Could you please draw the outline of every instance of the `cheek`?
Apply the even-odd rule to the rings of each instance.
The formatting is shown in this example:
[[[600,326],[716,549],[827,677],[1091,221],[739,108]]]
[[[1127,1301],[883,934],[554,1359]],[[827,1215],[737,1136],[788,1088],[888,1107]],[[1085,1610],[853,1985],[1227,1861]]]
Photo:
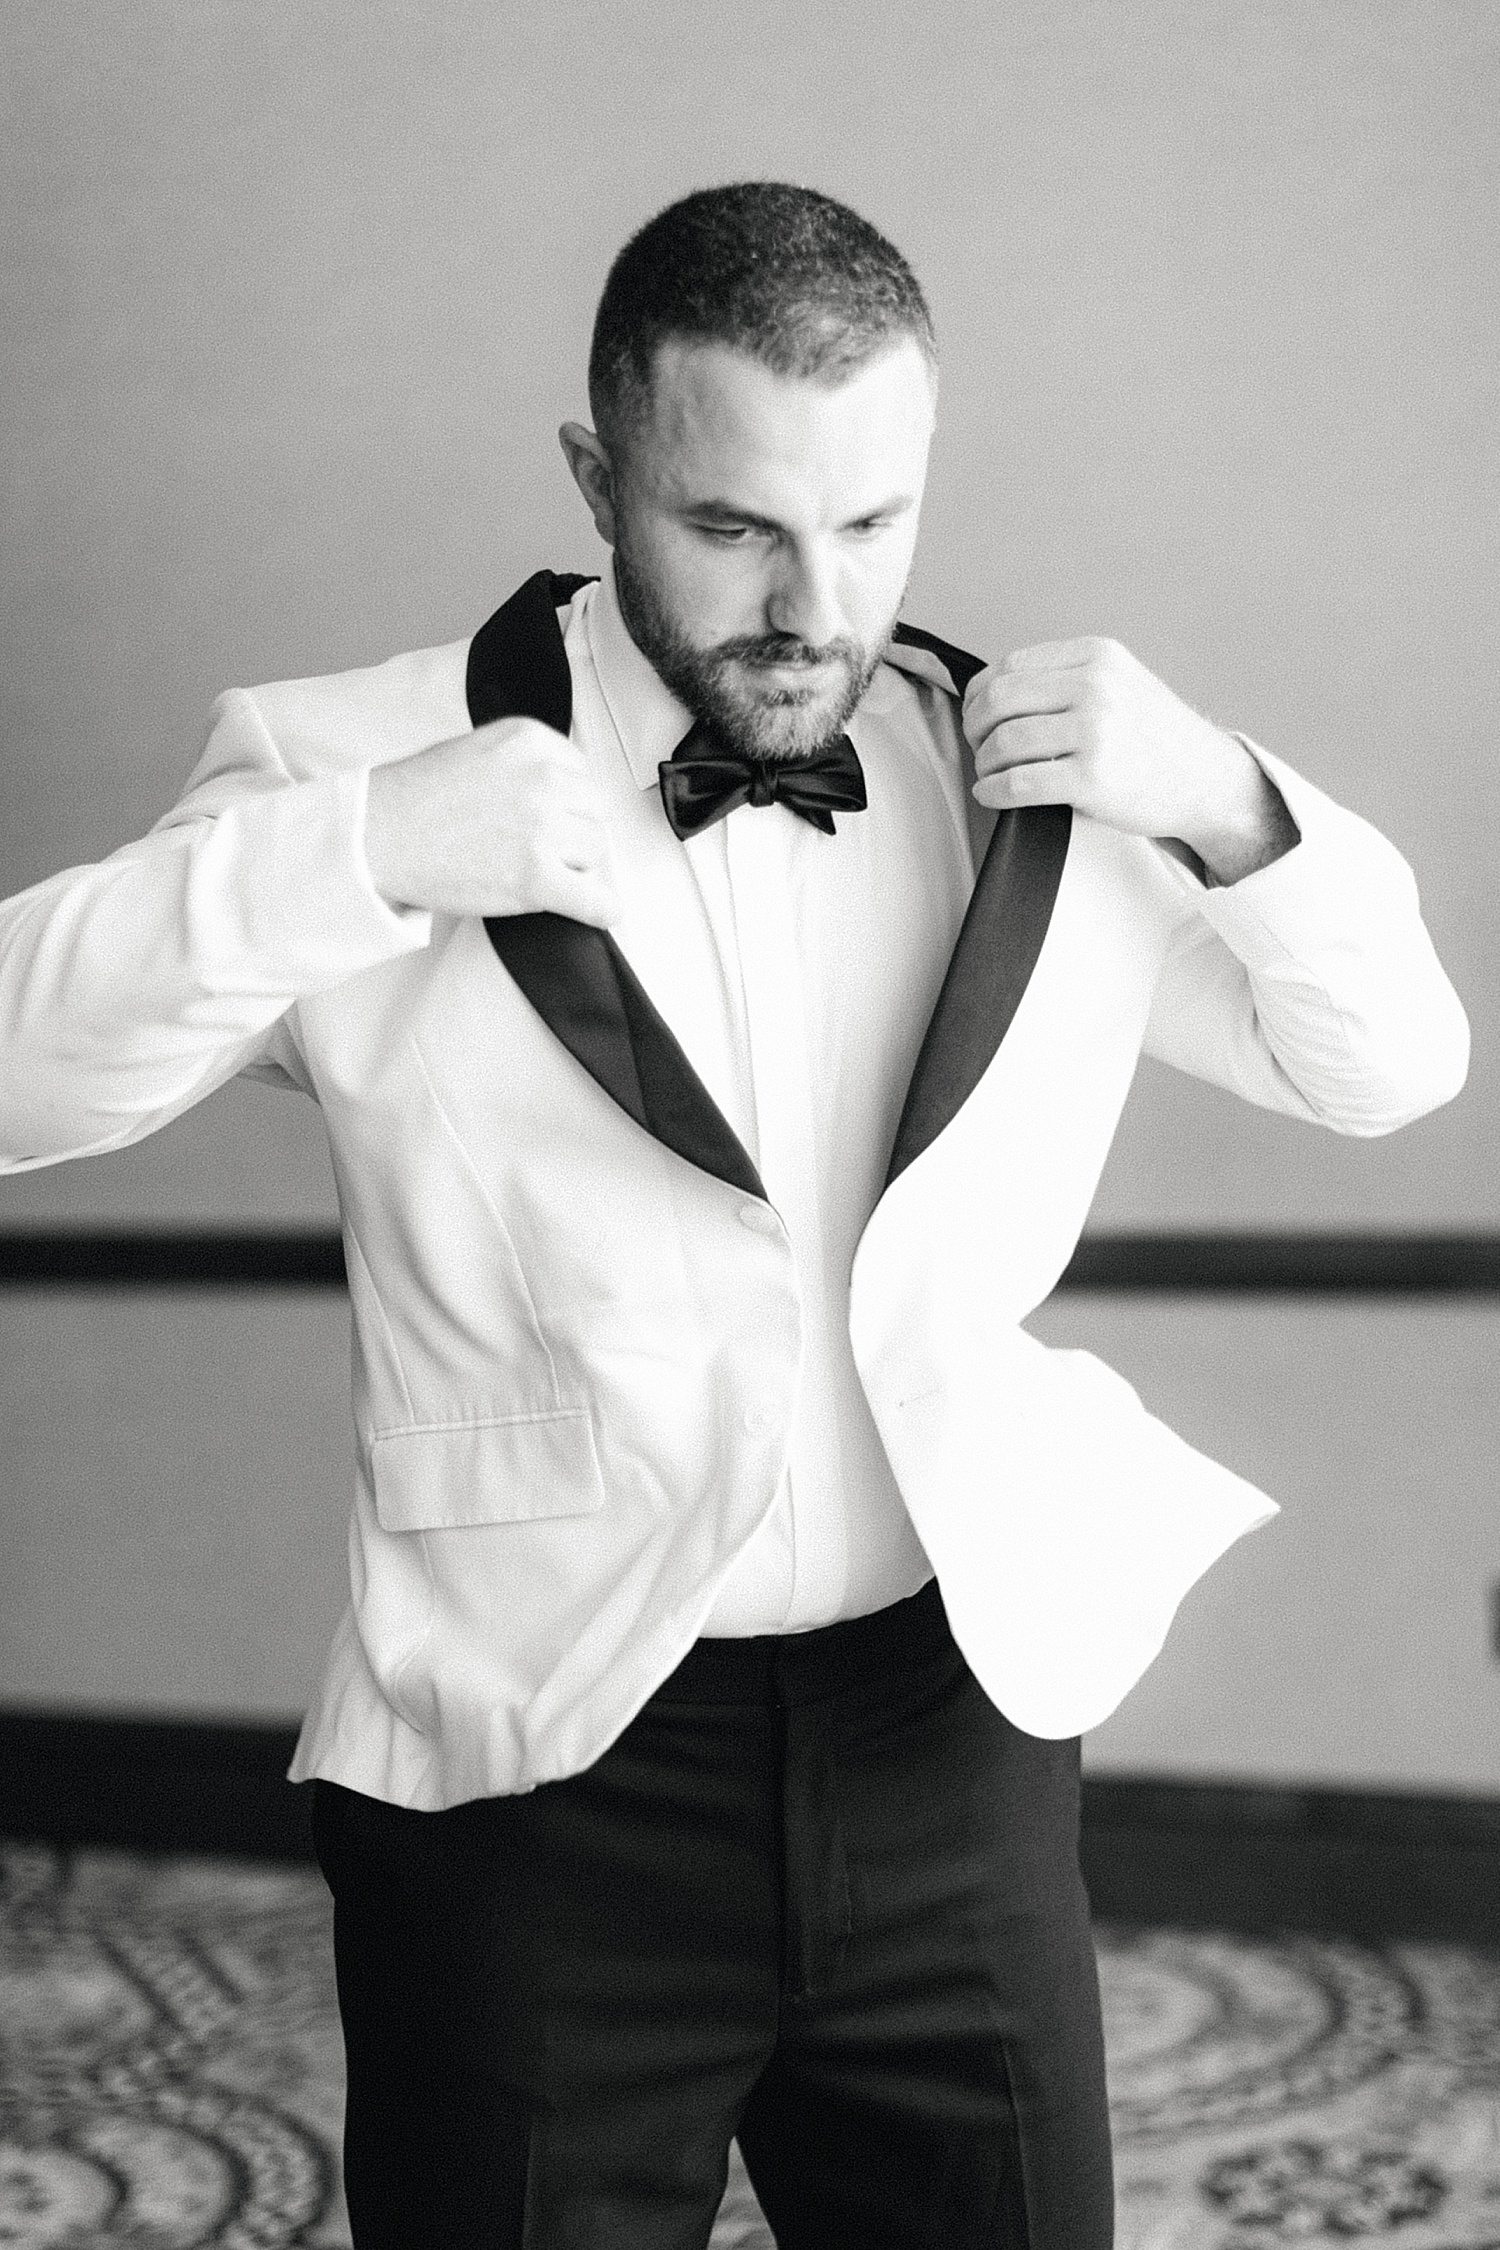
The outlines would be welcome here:
[[[867,640],[884,632],[896,617],[914,557],[915,535],[876,542],[856,552],[847,573],[848,601],[856,615],[861,637]]]
[[[759,629],[764,591],[755,556],[746,550],[725,548],[679,536],[664,539],[655,553],[657,583],[666,604],[694,642],[703,648]]]

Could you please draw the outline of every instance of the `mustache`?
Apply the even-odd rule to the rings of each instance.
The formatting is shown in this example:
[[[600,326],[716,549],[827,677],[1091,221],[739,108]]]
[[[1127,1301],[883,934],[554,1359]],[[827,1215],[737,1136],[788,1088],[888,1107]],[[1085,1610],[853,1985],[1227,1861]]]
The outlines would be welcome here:
[[[851,669],[860,662],[863,652],[850,640],[838,640],[821,649],[813,647],[795,635],[770,634],[735,638],[718,644],[713,653],[718,661],[737,661],[755,667],[788,667],[803,666],[810,669],[836,660]]]

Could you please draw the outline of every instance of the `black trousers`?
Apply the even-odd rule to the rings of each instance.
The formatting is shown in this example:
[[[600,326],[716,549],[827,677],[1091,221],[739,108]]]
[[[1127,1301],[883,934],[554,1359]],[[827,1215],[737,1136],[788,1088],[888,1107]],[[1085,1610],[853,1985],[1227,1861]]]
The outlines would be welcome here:
[[[703,2250],[735,2137],[782,2250],[1109,2250],[1113,2205],[1097,1980],[1078,1860],[1078,1745],[1023,1735],[995,1710],[966,1668],[933,1585],[891,1610],[807,1634],[699,1643],[600,1761],[576,1778],[435,1813],[410,1811],[317,1783],[314,1837],[335,1902],[337,1976],[348,2061],[346,2180],[356,2250]]]

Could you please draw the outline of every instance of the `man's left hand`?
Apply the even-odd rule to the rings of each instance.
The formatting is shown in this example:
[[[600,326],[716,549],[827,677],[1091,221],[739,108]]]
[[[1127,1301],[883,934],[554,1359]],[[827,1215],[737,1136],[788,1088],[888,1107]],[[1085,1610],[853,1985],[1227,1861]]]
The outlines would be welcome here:
[[[976,755],[976,800],[999,810],[1064,802],[1114,828],[1186,845],[1219,884],[1231,883],[1278,858],[1299,841],[1299,833],[1279,792],[1243,744],[1196,713],[1117,642],[1099,637],[1043,643],[1018,651],[976,676],[965,696],[963,726]]]

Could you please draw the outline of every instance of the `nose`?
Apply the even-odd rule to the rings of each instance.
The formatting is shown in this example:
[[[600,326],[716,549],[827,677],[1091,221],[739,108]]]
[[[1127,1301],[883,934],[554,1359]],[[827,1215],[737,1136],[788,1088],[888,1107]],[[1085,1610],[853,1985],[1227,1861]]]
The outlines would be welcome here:
[[[812,549],[786,549],[780,558],[780,566],[766,605],[771,629],[799,638],[812,648],[822,648],[842,637],[843,623],[837,596],[835,559]]]

